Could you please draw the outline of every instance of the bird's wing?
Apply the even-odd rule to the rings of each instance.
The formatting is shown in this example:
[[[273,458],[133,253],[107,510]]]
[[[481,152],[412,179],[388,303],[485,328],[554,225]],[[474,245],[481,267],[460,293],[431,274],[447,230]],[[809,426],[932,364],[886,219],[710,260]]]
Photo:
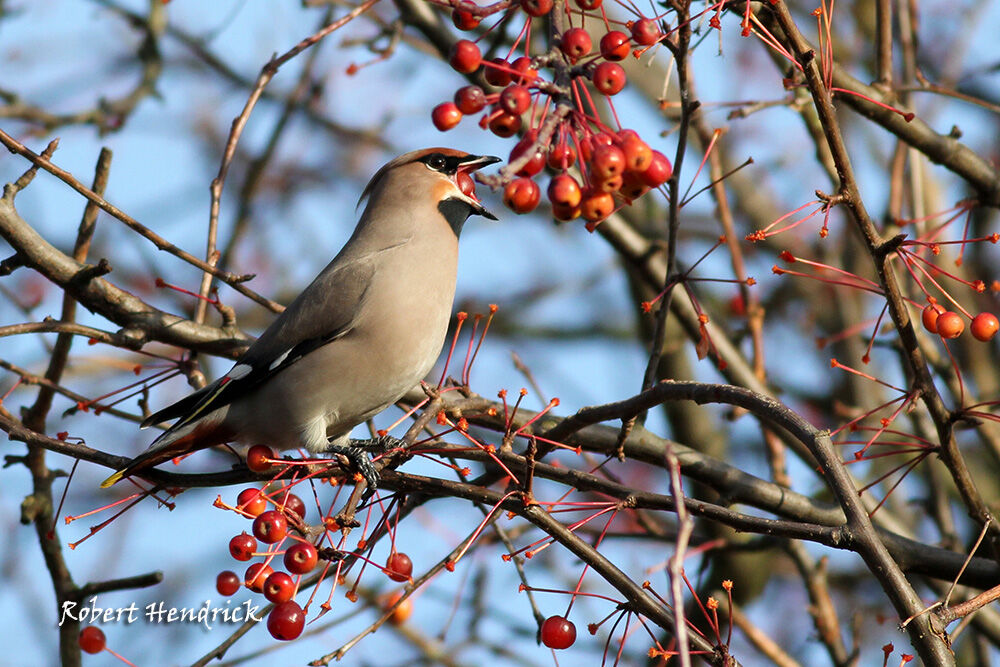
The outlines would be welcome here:
[[[211,384],[150,416],[143,423],[143,427],[165,420],[179,417],[178,421],[151,443],[151,449],[168,437],[213,411],[231,403],[316,349],[346,335],[351,331],[364,305],[375,268],[374,255],[369,255],[347,261],[334,260],[259,337],[228,372]]]

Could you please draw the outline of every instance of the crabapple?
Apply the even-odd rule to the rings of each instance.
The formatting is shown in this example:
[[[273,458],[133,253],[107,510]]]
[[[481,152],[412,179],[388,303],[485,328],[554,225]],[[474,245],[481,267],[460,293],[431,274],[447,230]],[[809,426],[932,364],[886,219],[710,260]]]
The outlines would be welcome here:
[[[670,179],[672,175],[672,166],[668,158],[659,151],[654,150],[652,153],[651,163],[642,174],[642,179],[645,184],[652,188],[658,187]]]
[[[566,618],[556,615],[548,617],[543,623],[540,632],[542,643],[547,647],[553,649],[566,649],[574,644],[576,637],[576,629],[574,624]]]
[[[239,535],[232,537],[229,543],[229,551],[233,558],[239,561],[246,561],[250,560],[257,548],[257,540],[252,536],[244,532]]]
[[[275,455],[272,449],[265,445],[254,445],[247,451],[246,462],[247,466],[251,471],[260,473],[269,470],[271,466],[271,460],[274,460]]]
[[[318,553],[314,545],[308,542],[297,542],[287,549],[283,558],[284,566],[293,574],[306,574],[314,569],[318,561]]]
[[[939,315],[945,312],[945,308],[936,303],[931,303],[923,309],[921,317],[924,328],[931,333],[938,333],[936,322]]]
[[[263,591],[266,599],[271,602],[280,604],[289,600],[292,598],[295,590],[295,583],[287,573],[276,571],[269,575],[265,581],[263,587]]]
[[[438,130],[443,132],[451,129],[458,125],[461,120],[463,115],[455,103],[450,101],[441,103],[433,108],[431,116],[433,124]]]
[[[604,219],[614,211],[614,199],[610,193],[597,190],[591,190],[583,199],[580,206],[582,217],[591,222],[595,222]]]
[[[525,214],[535,209],[540,201],[540,188],[531,178],[523,177],[515,180],[507,184],[504,191],[503,198],[504,204],[514,212],[520,214]]]
[[[468,85],[457,90],[454,96],[454,103],[460,112],[467,115],[477,113],[485,108],[486,104],[486,98],[485,93],[479,86],[473,85]]]
[[[302,632],[305,620],[305,615],[301,607],[294,600],[288,600],[275,606],[268,615],[267,628],[270,634],[276,639],[286,641],[296,639]]]
[[[480,65],[482,60],[481,52],[478,46],[470,40],[463,39],[455,42],[450,51],[449,60],[450,65],[458,72],[468,74],[476,71]]]
[[[648,46],[657,42],[661,36],[660,28],[655,20],[647,18],[642,18],[632,24],[631,30],[632,40],[636,43],[643,46]]]
[[[588,32],[582,28],[571,28],[564,33],[560,42],[560,48],[570,61],[574,63],[580,58],[588,54],[592,48],[592,40]]]
[[[521,117],[517,115],[510,114],[506,112],[501,112],[494,117],[489,123],[490,130],[496,135],[502,138],[510,137],[517,133],[520,129],[522,124]]]
[[[1000,321],[992,312],[982,312],[975,316],[972,321],[970,326],[970,330],[973,336],[978,340],[986,342],[992,339],[1000,329]]]
[[[540,17],[549,13],[552,9],[554,5],[553,0],[521,0],[520,4],[523,10],[532,17]]]
[[[78,639],[78,644],[83,651],[89,654],[97,654],[104,650],[106,646],[106,639],[104,633],[100,628],[91,625],[83,628],[80,632]]]
[[[548,197],[553,205],[569,208],[574,208],[579,205],[582,197],[582,192],[580,187],[576,180],[569,174],[559,174],[551,180],[547,190]]]
[[[401,582],[409,581],[413,569],[412,562],[408,555],[404,553],[393,551],[387,560],[386,565],[386,573],[388,577],[394,581]]]
[[[260,490],[255,488],[248,488],[241,491],[237,498],[237,507],[251,516],[255,517],[264,512],[267,507],[267,502],[266,498]]]
[[[216,588],[220,595],[230,596],[236,593],[241,586],[241,582],[235,572],[228,570],[218,573],[216,581]]]
[[[599,43],[601,54],[606,60],[613,61],[620,61],[625,59],[630,53],[630,43],[629,36],[620,31],[612,30],[605,34],[601,39]]]
[[[262,542],[268,544],[272,544],[281,541],[287,533],[288,523],[284,515],[274,509],[260,514],[253,522],[253,532],[255,537]]]
[[[516,84],[508,86],[500,93],[499,102],[500,108],[510,114],[519,115],[527,111],[531,103],[531,95],[527,88],[521,85]]]
[[[964,330],[965,326],[964,321],[960,315],[952,311],[945,311],[939,315],[935,323],[936,324],[937,332],[942,338],[949,339],[953,339],[959,337]]]
[[[598,65],[594,70],[592,76],[592,80],[593,84],[598,91],[603,94],[609,96],[615,95],[624,88],[626,81],[626,75],[624,69],[616,63],[612,62],[605,62]]]
[[[247,568],[244,577],[244,585],[251,590],[259,593],[263,593],[263,586],[268,577],[273,573],[273,568],[263,563],[254,563]]]
[[[502,58],[496,57],[491,62],[492,66],[488,65],[484,67],[484,75],[487,82],[493,86],[502,87],[511,83],[512,79],[512,75],[510,71],[511,64]]]

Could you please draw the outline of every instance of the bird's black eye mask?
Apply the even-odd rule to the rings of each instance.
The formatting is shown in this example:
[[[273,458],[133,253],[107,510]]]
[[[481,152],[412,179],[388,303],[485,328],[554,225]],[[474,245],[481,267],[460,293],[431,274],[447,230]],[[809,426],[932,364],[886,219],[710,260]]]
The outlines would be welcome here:
[[[468,156],[464,157],[454,156],[447,156],[441,153],[432,153],[420,158],[419,161],[425,164],[428,168],[449,176],[454,176],[462,165],[467,162],[474,160],[476,156]]]

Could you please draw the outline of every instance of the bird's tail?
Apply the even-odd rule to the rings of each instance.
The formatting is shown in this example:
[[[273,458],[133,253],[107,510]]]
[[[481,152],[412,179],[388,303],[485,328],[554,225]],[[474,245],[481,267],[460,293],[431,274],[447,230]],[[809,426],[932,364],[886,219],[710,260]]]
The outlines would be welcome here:
[[[229,441],[234,434],[217,421],[200,420],[176,431],[170,430],[164,433],[144,452],[130,461],[128,465],[112,474],[100,484],[100,488],[108,488],[121,480],[145,469],[155,466],[168,460]]]

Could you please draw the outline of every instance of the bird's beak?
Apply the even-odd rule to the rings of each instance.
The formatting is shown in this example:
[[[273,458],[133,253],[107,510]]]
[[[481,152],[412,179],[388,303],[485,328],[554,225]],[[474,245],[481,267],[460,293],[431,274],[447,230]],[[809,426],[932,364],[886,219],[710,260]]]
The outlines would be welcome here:
[[[486,166],[497,163],[502,161],[501,158],[486,155],[482,156],[471,156],[462,161],[455,178],[460,179],[463,174],[468,178],[468,183],[473,183],[471,176],[472,173]],[[474,184],[470,192],[465,192],[466,188],[462,188],[464,194],[475,202],[473,209],[475,213],[482,216],[495,221],[499,219],[495,215],[482,206],[475,193]]]

